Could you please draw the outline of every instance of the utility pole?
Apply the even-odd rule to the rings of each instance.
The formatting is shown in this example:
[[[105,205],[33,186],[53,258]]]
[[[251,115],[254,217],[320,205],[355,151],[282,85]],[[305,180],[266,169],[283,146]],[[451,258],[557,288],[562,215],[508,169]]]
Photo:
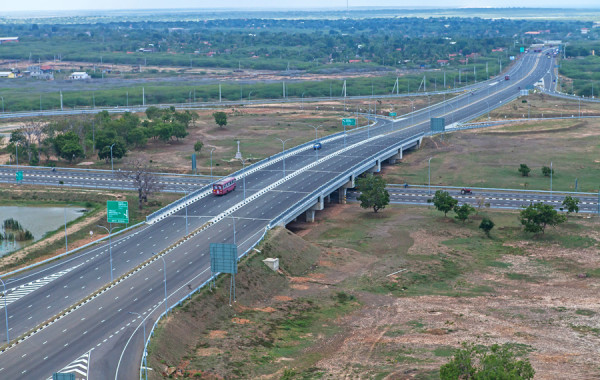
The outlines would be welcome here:
[[[60,91],[60,103],[61,111],[63,111],[63,98],[62,91]]]
[[[144,107],[146,103],[145,100],[145,89],[143,86],[143,95],[142,93],[143,97],[143,105]]]
[[[222,100],[221,84],[219,82],[219,102],[223,101]]]

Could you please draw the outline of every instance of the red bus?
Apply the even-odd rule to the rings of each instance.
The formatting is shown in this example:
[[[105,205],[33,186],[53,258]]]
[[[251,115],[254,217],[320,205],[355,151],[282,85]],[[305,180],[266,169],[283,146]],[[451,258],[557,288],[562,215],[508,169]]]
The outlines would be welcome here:
[[[224,195],[232,191],[236,188],[236,181],[235,177],[229,177],[214,183],[213,186],[213,194],[220,195]]]

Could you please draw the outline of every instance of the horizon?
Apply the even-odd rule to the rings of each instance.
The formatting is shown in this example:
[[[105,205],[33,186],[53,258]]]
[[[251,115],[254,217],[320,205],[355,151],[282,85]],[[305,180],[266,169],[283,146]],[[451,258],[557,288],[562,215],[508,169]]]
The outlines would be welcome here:
[[[342,0],[343,4],[337,6],[333,5],[322,6],[309,2],[304,6],[296,6],[288,7],[281,5],[281,1],[278,6],[270,5],[271,0],[262,0],[266,3],[260,3],[253,6],[242,6],[228,3],[233,0],[225,0],[225,4],[214,6],[205,5],[201,7],[191,7],[187,4],[176,5],[179,0],[171,2],[169,7],[162,7],[157,4],[149,6],[138,7],[130,3],[138,1],[134,0],[124,2],[123,6],[111,6],[111,3],[119,3],[114,0],[106,2],[107,7],[98,7],[98,2],[89,2],[90,7],[75,8],[67,4],[73,2],[81,5],[82,1],[66,0],[62,6],[50,9],[41,7],[33,10],[34,5],[30,8],[17,8],[20,4],[12,3],[12,7],[6,5],[0,13],[0,18],[11,14],[30,13],[51,13],[56,12],[72,14],[82,12],[104,11],[109,12],[146,12],[150,11],[169,12],[225,12],[229,11],[260,12],[290,12],[294,11],[307,12],[338,11],[336,12],[353,11],[384,10],[388,9],[395,10],[482,10],[486,11],[503,10],[520,10],[524,11],[538,9],[558,10],[563,9],[567,10],[600,9],[600,5],[591,0],[579,0],[576,4],[566,7],[562,4],[552,4],[554,0],[546,3],[542,6],[533,4],[517,6],[513,5],[484,5],[454,4],[420,5],[416,6],[384,4],[376,5],[346,5],[346,1]],[[39,0],[33,0],[27,4],[48,4]],[[497,0],[487,0],[492,4]],[[149,0],[149,4],[155,0]]]

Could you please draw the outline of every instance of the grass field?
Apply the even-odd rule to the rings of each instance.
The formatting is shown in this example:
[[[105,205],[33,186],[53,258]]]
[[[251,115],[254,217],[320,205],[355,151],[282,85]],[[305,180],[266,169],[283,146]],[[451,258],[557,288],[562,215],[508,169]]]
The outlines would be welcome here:
[[[293,223],[288,230],[273,231],[259,249],[261,253],[245,260],[238,274],[238,302],[232,307],[227,306],[228,277],[221,278],[215,292],[204,291],[173,313],[166,324],[162,322],[151,343],[150,378],[157,379],[178,375],[183,378],[274,378],[295,379],[318,378],[400,378],[439,379],[438,369],[462,342],[474,342],[478,344],[509,343],[520,349],[530,358],[539,378],[591,377],[598,369],[586,345],[599,339],[595,327],[599,310],[595,298],[595,288],[600,282],[597,272],[600,231],[595,221],[573,218],[561,227],[548,230],[545,236],[533,238],[522,231],[514,212],[484,212],[464,224],[431,209],[393,206],[376,215],[354,205],[328,207],[318,215],[317,224]],[[497,224],[488,239],[476,226],[485,214]],[[273,273],[260,262],[266,257],[279,257],[283,273]]]
[[[553,190],[574,191],[577,178],[579,191],[598,192],[600,173],[600,146],[597,140],[599,133],[600,120],[575,120],[541,121],[453,133],[425,140],[422,149],[405,155],[403,161],[396,165],[385,167],[384,171],[389,183],[428,184],[428,160],[431,156],[431,185],[440,185],[527,189],[550,190],[550,178],[542,175],[541,166],[549,166],[552,161],[554,172],[553,179]],[[523,177],[517,170],[522,162],[532,169],[528,177]]]
[[[489,117],[492,120],[517,119],[537,118],[560,117],[570,117],[577,118],[580,113],[583,116],[596,116],[600,115],[600,103],[579,102],[575,100],[557,98],[538,93],[519,98],[490,112]],[[484,121],[488,120],[488,115],[480,116],[476,121]]]

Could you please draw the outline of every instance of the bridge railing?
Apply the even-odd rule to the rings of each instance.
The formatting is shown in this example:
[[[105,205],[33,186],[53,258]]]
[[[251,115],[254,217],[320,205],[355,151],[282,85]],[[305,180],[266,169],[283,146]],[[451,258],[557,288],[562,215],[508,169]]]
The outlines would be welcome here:
[[[339,174],[327,183],[322,185],[308,195],[304,197],[304,200],[294,206],[294,207],[284,211],[274,218],[273,218],[269,224],[269,228],[272,228],[280,223],[291,215],[297,215],[311,206],[319,196],[333,188],[341,182],[345,182],[350,176],[362,167],[370,163],[380,157],[381,153],[375,153],[354,165],[343,173]],[[393,146],[401,146],[424,135],[420,133],[414,136],[406,138]],[[390,147],[389,150],[394,148]]]

